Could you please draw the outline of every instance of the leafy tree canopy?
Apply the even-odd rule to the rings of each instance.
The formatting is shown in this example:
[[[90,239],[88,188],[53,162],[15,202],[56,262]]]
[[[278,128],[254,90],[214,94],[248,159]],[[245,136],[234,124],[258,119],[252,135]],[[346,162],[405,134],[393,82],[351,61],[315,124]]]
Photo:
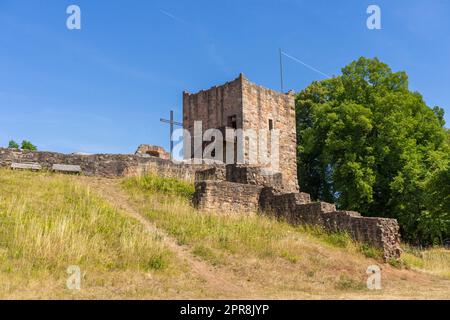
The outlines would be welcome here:
[[[18,142],[17,144],[14,140],[10,140],[8,144],[8,148],[15,149],[19,149],[19,147]]]
[[[33,151],[37,150],[37,147],[30,142],[26,140],[25,140],[22,142],[21,149],[25,150],[29,150]]]
[[[341,76],[313,83],[299,94],[296,99],[298,143],[298,169],[299,181],[303,191],[310,193],[314,198],[337,203],[340,208],[358,211],[365,215],[397,218],[401,226],[404,238],[414,243],[440,243],[450,236],[450,212],[449,133],[444,127],[444,111],[441,107],[429,108],[420,94],[408,90],[408,78],[406,72],[393,72],[389,66],[376,59],[360,58],[342,69]]]

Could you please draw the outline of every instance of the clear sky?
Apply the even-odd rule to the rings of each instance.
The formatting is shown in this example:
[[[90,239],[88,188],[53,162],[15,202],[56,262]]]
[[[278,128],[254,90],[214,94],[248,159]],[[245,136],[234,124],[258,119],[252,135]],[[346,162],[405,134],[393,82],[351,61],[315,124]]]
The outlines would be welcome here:
[[[42,150],[97,153],[132,153],[140,143],[158,144],[168,148],[168,126],[159,122],[160,117],[168,117],[170,109],[174,109],[176,120],[181,121],[182,90],[193,92],[234,79],[241,71],[254,82],[275,89],[280,88],[278,48],[322,73],[306,67],[285,56],[285,88],[299,91],[313,81],[326,78],[323,74],[338,75],[342,67],[361,56],[380,58],[396,71],[403,70],[409,74],[411,89],[421,92],[429,106],[439,105],[446,110],[447,128],[450,123],[450,0],[345,0],[340,1],[322,0],[271,0],[174,1],[114,0],[0,0],[0,145],[5,146],[9,140],[30,140]],[[366,28],[367,6],[377,4],[382,10],[382,30],[370,30]],[[81,30],[68,30],[66,26],[66,9],[73,3],[81,8]]]

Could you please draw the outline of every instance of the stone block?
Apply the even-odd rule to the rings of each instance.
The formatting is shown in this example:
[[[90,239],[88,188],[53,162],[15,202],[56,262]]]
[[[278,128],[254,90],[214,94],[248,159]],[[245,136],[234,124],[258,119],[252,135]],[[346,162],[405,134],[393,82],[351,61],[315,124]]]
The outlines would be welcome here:
[[[201,181],[195,183],[195,192],[193,198],[193,203],[196,208],[205,211],[214,211],[222,213],[256,213],[259,208],[259,197],[262,187],[253,185],[240,184],[224,181]]]
[[[219,166],[215,167],[212,167],[207,169],[201,170],[196,171],[195,176],[195,181],[206,181],[210,180],[221,181],[225,181],[226,179],[226,170],[224,166]]]
[[[82,171],[81,167],[78,165],[71,165],[59,164],[55,164],[52,166],[52,170],[57,172],[70,173],[81,173]]]

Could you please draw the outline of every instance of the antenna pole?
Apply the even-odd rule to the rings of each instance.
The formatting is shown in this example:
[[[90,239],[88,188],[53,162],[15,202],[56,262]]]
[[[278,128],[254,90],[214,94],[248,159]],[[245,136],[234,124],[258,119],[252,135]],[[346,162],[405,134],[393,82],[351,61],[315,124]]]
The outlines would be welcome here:
[[[173,153],[174,144],[172,138],[173,140],[174,124],[174,113],[171,109],[170,114],[170,158],[172,161]]]
[[[280,47],[279,52],[280,68],[280,72],[281,88],[281,92],[284,92],[284,88],[283,71],[283,65],[282,54],[282,50]]]

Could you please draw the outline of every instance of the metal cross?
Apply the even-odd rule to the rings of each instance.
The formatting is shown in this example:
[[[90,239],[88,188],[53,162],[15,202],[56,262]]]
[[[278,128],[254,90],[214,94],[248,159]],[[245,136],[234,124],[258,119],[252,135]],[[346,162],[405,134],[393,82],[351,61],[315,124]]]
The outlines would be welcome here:
[[[183,124],[182,123],[174,121],[174,113],[171,109],[170,114],[170,120],[168,120],[161,118],[160,120],[161,122],[170,124],[170,158],[172,159],[173,146],[173,142],[172,138],[174,130],[174,125],[181,126],[182,128]]]

